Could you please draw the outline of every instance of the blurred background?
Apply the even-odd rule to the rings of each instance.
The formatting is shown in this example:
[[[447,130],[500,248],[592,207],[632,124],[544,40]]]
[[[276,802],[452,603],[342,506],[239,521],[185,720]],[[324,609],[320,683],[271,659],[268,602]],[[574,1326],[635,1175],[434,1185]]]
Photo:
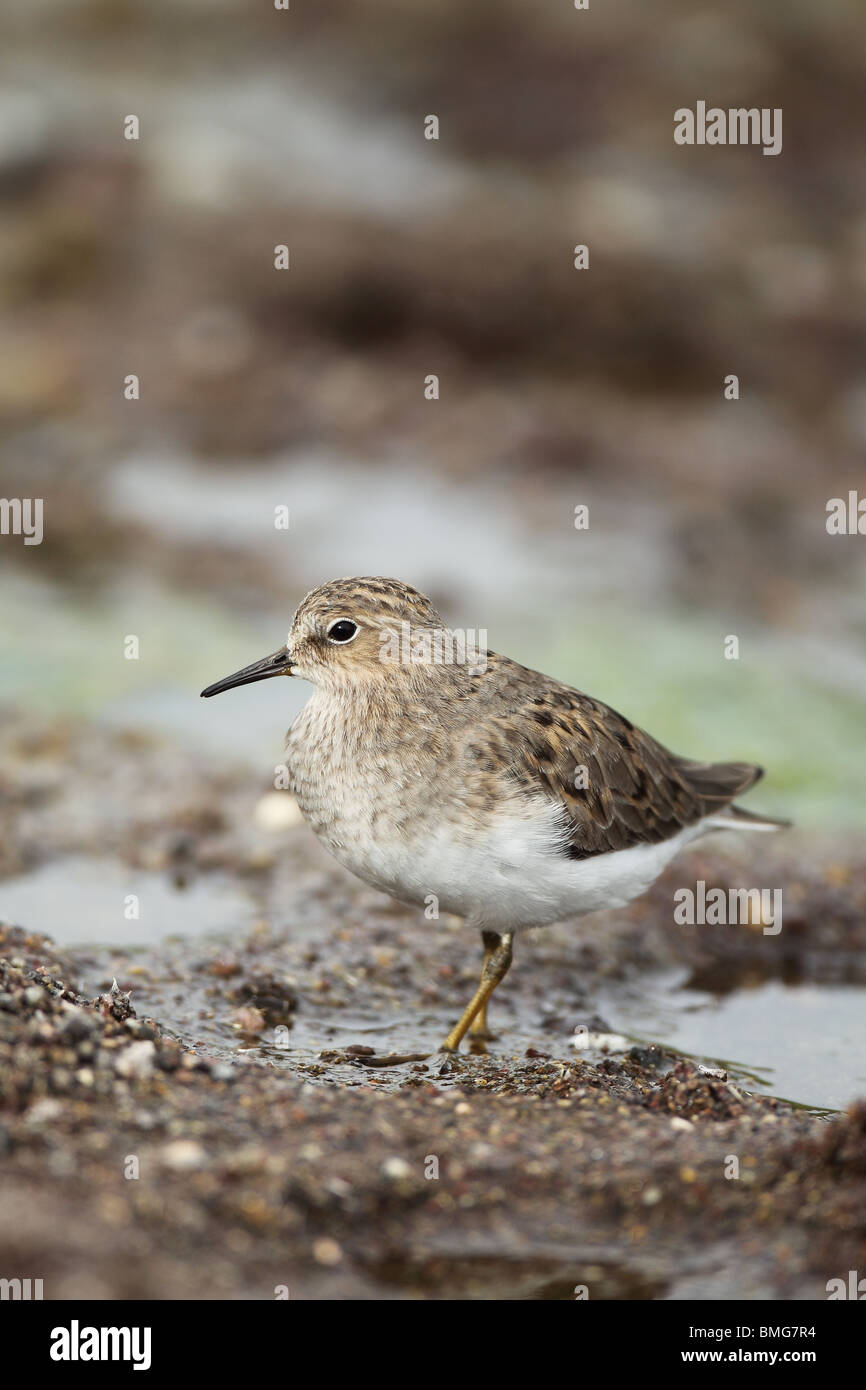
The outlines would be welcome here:
[[[168,735],[208,761],[243,763],[269,784],[289,718],[308,692],[298,683],[256,685],[203,707],[201,687],[279,645],[302,594],[324,579],[356,573],[393,574],[428,592],[453,625],[487,628],[490,646],[593,692],[689,756],[755,758],[770,769],[756,804],[828,831],[863,829],[866,538],[826,534],[826,501],[866,485],[866,181],[866,15],[855,0],[613,3],[578,12],[569,4],[293,0],[288,13],[248,0],[6,0],[0,48],[0,496],[44,498],[43,544],[1,538],[4,709]],[[676,146],[672,113],[696,103],[784,108],[784,151]],[[274,270],[274,246],[290,246],[291,270]],[[590,269],[573,269],[575,244],[589,245]],[[125,635],[139,636],[140,660],[123,659]],[[740,400],[724,400],[724,377],[738,374]],[[140,376],[140,400],[123,399],[128,373]],[[139,141],[122,138],[128,114],[140,119]],[[423,139],[428,114],[440,118],[439,141]],[[739,636],[740,660],[724,660],[727,635]],[[290,508],[290,530],[274,530],[277,505]],[[424,399],[427,375],[439,376],[440,399]],[[574,529],[577,505],[589,506],[589,530]]]

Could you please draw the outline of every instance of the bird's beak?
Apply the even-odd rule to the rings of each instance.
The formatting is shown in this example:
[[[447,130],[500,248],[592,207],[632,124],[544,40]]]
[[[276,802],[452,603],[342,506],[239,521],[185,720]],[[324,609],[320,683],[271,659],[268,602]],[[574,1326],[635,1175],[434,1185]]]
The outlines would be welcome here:
[[[275,676],[291,674],[292,655],[287,648],[283,647],[276,652],[263,658],[212,684],[201,692],[202,697],[210,697],[237,686],[260,681]]]

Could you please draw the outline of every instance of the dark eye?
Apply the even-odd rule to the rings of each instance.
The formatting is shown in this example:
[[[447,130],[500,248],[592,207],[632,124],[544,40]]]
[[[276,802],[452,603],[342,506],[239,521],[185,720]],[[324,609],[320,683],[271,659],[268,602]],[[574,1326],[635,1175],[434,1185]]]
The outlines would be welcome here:
[[[358,626],[352,620],[338,620],[327,630],[327,636],[330,641],[337,643],[346,643],[352,640],[358,632]]]

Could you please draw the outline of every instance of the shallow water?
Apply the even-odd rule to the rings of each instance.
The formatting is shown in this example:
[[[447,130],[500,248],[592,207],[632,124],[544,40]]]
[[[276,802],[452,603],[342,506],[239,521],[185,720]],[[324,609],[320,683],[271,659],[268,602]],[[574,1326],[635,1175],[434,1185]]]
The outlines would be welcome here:
[[[627,1051],[634,1043],[659,1044],[709,1066],[726,1068],[730,1078],[744,1089],[778,1097],[811,1109],[842,1109],[857,1095],[866,1093],[866,1063],[863,1042],[866,990],[813,985],[790,988],[771,983],[754,990],[738,991],[724,997],[690,991],[667,993],[662,980],[645,990],[638,1024],[627,998],[611,992],[602,1011],[616,1033],[593,1035],[590,1048],[575,1052],[570,1035],[545,1031],[538,1016],[522,1003],[495,1024],[501,1031],[490,1052],[521,1056],[527,1048],[564,1060],[579,1055],[590,1061]],[[227,1024],[202,1020],[203,1012],[188,995],[182,1002],[167,993],[147,1005],[157,1016],[188,1040],[191,1030],[226,1057],[310,1068],[309,1077],[315,1081],[322,1051],[338,1051],[359,1044],[373,1048],[377,1054],[434,1053],[455,1019],[440,1009],[401,1013],[397,1018],[357,1010],[335,1013],[331,1022],[306,1017],[302,1008],[294,1019],[286,1048],[252,1038],[239,1044]],[[361,1066],[336,1062],[327,1066],[327,1079],[364,1084],[371,1074]],[[147,1001],[160,986],[149,981],[142,987]],[[803,1027],[802,1010],[808,1009],[808,1027]]]
[[[644,1000],[636,1007],[634,1001],[611,998],[610,1007],[616,1025],[633,1038],[661,1043],[710,1063],[726,1067],[750,1088],[813,1108],[843,1109],[855,1095],[866,1095],[866,989],[810,983],[787,985],[774,981],[720,995],[677,986],[672,976],[648,982]]]
[[[169,875],[130,869],[114,861],[70,856],[0,885],[0,917],[52,937],[62,948],[79,948],[82,987],[94,994],[114,973],[118,953],[136,969],[135,1004],[139,1014],[151,1014],[186,1041],[199,1041],[226,1058],[294,1066],[315,1080],[323,1073],[319,1054],[361,1044],[386,1054],[434,1051],[454,1020],[441,1007],[407,1008],[397,1014],[359,1007],[329,1011],[301,1007],[292,1020],[286,1047],[276,1046],[271,1032],[244,1040],[232,1027],[229,1008],[216,1007],[207,990],[214,981],[193,971],[202,939],[238,946],[260,915],[260,906],[228,877],[200,876],[187,886],[175,887]],[[636,1042],[660,1044],[710,1065],[723,1065],[742,1086],[812,1108],[839,1109],[866,1090],[866,990],[854,987],[770,982],[721,994],[686,988],[687,972],[671,971],[649,975],[639,984],[599,988],[593,1004],[615,1033],[591,1039],[592,1046],[580,1053],[589,1059],[625,1051]],[[494,1023],[503,1031],[491,1050],[519,1056],[527,1047],[565,1060],[576,1055],[570,1034],[549,1031],[536,1006],[514,990]],[[361,1085],[370,1074],[353,1063],[331,1062],[326,1069],[329,1080]],[[139,920],[125,920],[124,905],[128,894],[137,894],[142,904]]]
[[[163,874],[129,868],[115,860],[70,856],[48,863],[31,873],[0,882],[0,919],[48,936],[62,947],[82,945],[132,948],[156,944],[165,938],[233,933],[248,929],[256,912],[250,898],[225,878],[200,876],[182,889]],[[138,918],[125,915],[135,909],[129,897],[138,898]]]

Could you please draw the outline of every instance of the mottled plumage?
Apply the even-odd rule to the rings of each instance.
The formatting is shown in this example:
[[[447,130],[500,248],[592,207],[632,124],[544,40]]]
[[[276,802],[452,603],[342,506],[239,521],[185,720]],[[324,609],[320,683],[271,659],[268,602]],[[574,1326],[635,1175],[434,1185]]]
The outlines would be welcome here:
[[[567,852],[576,859],[668,839],[687,826],[720,811],[757,781],[763,769],[746,763],[704,764],[677,756],[601,701],[494,654],[474,700],[479,725],[472,742],[485,764],[512,765],[513,774],[528,792],[541,789],[565,809],[571,828]]]
[[[780,823],[752,816],[731,804],[761,776],[761,769],[745,763],[706,764],[673,754],[623,716],[591,697],[495,653],[447,663],[424,656],[445,625],[426,597],[396,580],[363,577],[333,581],[309,592],[296,611],[286,647],[208,689],[205,694],[282,673],[311,680],[314,692],[288,733],[286,749],[293,790],[308,823],[339,860],[364,880],[408,903],[426,904],[434,894],[441,908],[487,931],[487,977],[505,973],[514,931],[609,906],[620,906],[644,890],[682,846],[708,830],[729,825],[768,829]],[[449,1043],[486,1004],[485,983]],[[410,631],[414,643],[394,659],[394,633]],[[494,931],[503,932],[504,956],[493,949]]]

